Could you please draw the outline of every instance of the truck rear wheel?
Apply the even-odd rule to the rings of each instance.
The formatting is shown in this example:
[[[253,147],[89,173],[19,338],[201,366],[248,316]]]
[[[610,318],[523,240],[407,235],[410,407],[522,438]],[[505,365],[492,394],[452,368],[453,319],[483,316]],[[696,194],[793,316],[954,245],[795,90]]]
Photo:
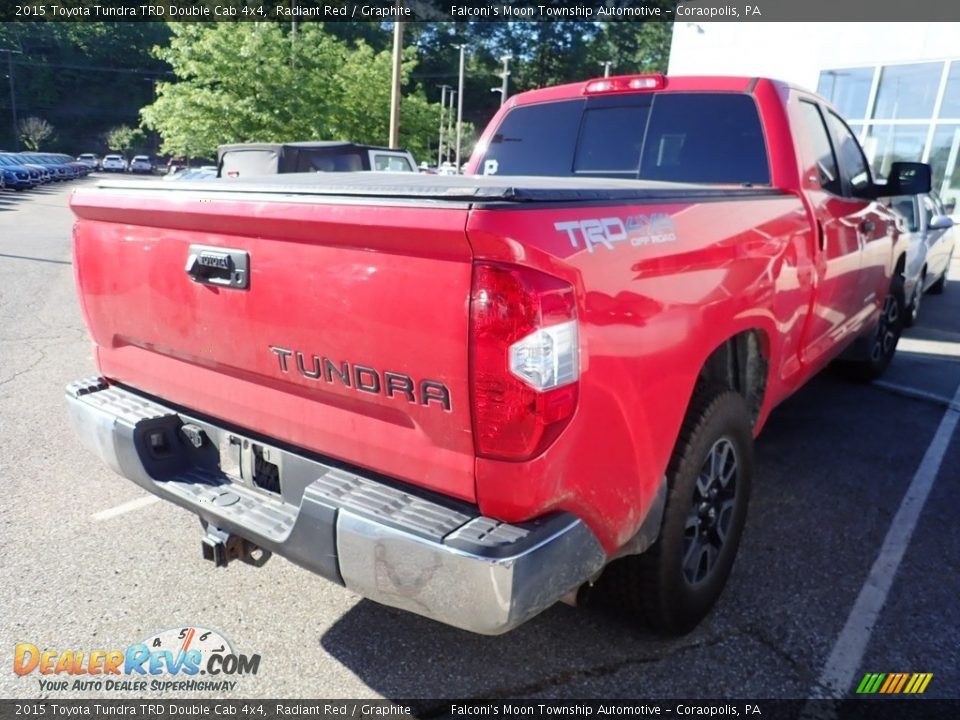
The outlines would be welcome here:
[[[707,615],[719,597],[731,571],[745,523],[753,469],[753,444],[750,414],[742,397],[734,391],[709,389],[694,396],[667,471],[668,495],[659,537],[644,554],[625,557],[610,565],[599,584],[610,600],[643,617],[654,630],[671,634],[682,634],[690,631]]]

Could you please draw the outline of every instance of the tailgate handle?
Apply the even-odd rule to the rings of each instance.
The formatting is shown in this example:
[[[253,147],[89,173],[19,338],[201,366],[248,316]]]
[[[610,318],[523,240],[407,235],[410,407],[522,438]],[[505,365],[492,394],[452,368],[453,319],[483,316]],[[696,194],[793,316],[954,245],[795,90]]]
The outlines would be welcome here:
[[[212,246],[190,245],[185,271],[194,282],[234,289],[247,289],[249,284],[249,254],[244,251]]]

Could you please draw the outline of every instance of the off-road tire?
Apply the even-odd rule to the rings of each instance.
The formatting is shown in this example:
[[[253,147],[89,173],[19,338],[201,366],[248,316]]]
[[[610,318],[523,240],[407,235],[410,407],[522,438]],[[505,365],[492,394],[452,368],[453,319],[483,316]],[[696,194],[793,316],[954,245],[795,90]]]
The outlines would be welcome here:
[[[699,391],[692,400],[667,470],[668,494],[658,539],[646,552],[617,560],[606,569],[594,590],[603,594],[603,600],[643,620],[658,633],[677,635],[689,632],[708,614],[718,599],[731,572],[745,522],[753,469],[753,444],[751,416],[743,399],[737,392],[713,388]],[[732,448],[736,465],[733,497],[722,542],[708,571],[699,579],[689,579],[685,555],[697,549],[693,544],[702,530],[689,526],[709,502],[694,503],[700,497],[699,478],[704,485],[706,465],[715,448]],[[713,528],[703,532],[718,532]]]
[[[942,294],[945,288],[946,284],[946,279],[947,271],[945,270],[938,280],[933,284],[931,286],[928,291],[931,294],[937,295]]]

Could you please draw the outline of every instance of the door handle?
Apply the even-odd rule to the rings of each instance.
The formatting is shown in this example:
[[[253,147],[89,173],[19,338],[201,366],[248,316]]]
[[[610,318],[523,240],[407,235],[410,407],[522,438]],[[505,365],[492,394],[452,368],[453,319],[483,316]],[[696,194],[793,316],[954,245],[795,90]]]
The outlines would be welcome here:
[[[212,246],[190,245],[185,271],[193,282],[234,289],[247,289],[249,284],[249,253],[242,251]]]
[[[876,227],[875,223],[871,220],[863,220],[860,225],[860,230],[864,233],[868,234],[874,232]]]
[[[816,225],[818,246],[821,251],[825,251],[826,247],[826,241],[824,229],[822,222],[817,218]]]

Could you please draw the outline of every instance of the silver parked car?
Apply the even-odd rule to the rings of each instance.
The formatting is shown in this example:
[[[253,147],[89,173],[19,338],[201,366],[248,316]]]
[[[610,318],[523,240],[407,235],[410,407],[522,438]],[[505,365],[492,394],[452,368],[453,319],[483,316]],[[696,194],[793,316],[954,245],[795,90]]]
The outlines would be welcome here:
[[[98,170],[100,166],[100,159],[96,154],[90,153],[83,153],[76,157],[77,162],[85,164],[93,170]]]
[[[130,163],[129,171],[133,173],[141,173],[152,174],[154,167],[153,163],[149,156],[143,155],[135,155]]]
[[[956,241],[953,220],[947,213],[941,200],[935,193],[893,197],[890,207],[902,216],[910,238],[904,275],[904,291],[907,302],[906,325],[912,325],[917,319],[923,294],[927,292],[938,294],[944,290],[946,278]]]

